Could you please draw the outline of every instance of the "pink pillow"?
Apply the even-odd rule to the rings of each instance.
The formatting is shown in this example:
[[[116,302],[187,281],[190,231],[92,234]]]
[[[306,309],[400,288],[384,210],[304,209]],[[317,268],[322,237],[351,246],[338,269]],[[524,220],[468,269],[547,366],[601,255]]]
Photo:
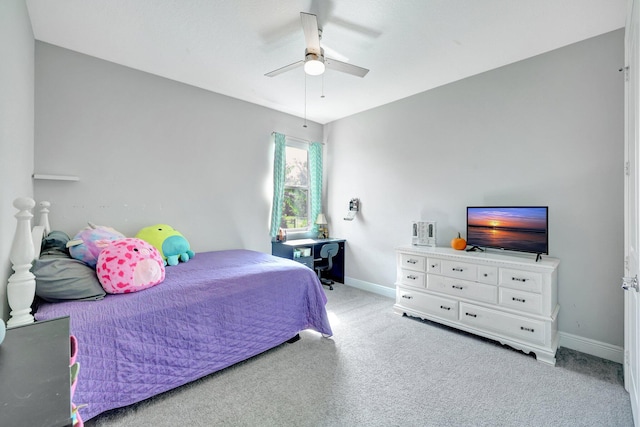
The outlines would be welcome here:
[[[105,292],[112,294],[135,292],[149,288],[162,282],[165,277],[164,261],[157,249],[149,243],[137,238],[126,238],[115,240],[102,250],[99,254],[96,269],[97,276]]]

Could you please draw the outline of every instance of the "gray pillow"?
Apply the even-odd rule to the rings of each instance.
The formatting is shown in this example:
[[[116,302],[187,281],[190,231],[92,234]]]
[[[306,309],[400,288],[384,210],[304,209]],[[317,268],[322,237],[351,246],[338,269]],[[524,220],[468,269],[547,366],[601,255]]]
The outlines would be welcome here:
[[[69,242],[70,238],[67,234],[62,231],[53,230],[46,236],[43,239],[41,247],[41,254],[47,253],[49,251],[58,251],[69,254],[69,252],[66,246],[67,242]]]
[[[73,300],[98,300],[103,298],[106,294],[99,282],[95,270],[81,261],[72,258],[63,250],[56,248],[51,248],[45,253],[41,254],[40,258],[34,261],[32,271],[36,278],[36,295],[48,302],[59,302]]]

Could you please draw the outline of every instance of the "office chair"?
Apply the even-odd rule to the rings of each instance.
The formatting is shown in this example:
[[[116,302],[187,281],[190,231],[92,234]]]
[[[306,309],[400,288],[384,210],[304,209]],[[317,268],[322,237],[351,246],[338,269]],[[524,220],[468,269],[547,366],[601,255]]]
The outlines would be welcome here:
[[[333,263],[332,258],[337,255],[339,248],[338,243],[327,243],[322,246],[320,252],[320,262],[314,267],[317,271],[318,277],[323,285],[328,285],[330,290],[333,290],[334,281],[330,279],[326,279],[322,278],[321,273],[323,271],[329,271],[333,268]]]

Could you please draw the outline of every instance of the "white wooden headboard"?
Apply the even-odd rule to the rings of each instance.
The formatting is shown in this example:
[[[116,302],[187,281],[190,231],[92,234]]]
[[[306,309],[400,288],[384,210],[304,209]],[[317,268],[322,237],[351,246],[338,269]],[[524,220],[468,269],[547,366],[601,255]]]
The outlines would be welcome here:
[[[48,215],[50,202],[40,202],[40,224],[31,229],[31,220],[33,216],[31,212],[35,205],[35,201],[30,198],[22,197],[14,200],[13,206],[19,211],[16,215],[17,223],[10,253],[10,258],[14,272],[9,278],[7,288],[7,296],[9,305],[11,309],[7,327],[13,327],[35,322],[30,310],[35,296],[35,277],[30,271],[33,260],[39,257],[42,239],[50,232],[50,228]]]

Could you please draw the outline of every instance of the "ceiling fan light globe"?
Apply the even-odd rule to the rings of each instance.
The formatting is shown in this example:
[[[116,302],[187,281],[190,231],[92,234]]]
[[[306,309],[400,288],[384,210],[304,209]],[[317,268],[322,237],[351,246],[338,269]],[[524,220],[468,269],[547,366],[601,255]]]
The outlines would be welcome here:
[[[321,75],[325,70],[325,65],[322,61],[314,59],[310,60],[307,60],[304,65],[304,69],[306,74],[314,76]]]

